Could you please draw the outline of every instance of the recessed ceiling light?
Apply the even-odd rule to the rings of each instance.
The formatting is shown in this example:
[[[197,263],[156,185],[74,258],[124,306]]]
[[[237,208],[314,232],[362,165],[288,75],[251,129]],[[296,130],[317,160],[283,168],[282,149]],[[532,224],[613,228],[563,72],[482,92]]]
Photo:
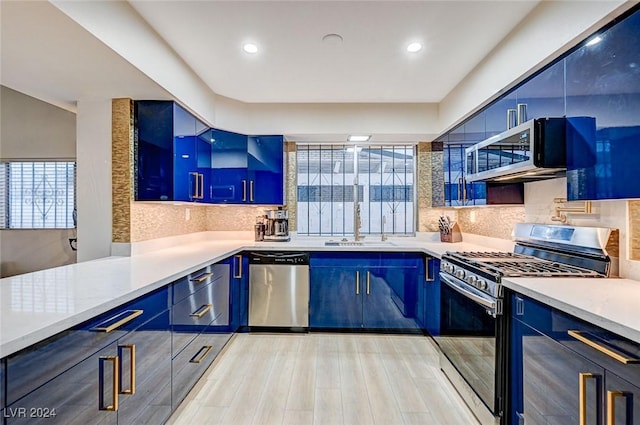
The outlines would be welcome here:
[[[586,46],[592,46],[602,41],[602,38],[600,36],[596,36],[587,41]]]
[[[351,135],[348,137],[348,141],[351,142],[365,142],[369,140],[371,136],[369,135]]]
[[[422,48],[422,44],[418,42],[412,42],[414,43],[410,43],[407,47],[407,51],[411,53],[415,53],[421,50]]]
[[[252,43],[245,43],[243,46],[243,50],[247,53],[257,53],[258,49],[257,45]]]

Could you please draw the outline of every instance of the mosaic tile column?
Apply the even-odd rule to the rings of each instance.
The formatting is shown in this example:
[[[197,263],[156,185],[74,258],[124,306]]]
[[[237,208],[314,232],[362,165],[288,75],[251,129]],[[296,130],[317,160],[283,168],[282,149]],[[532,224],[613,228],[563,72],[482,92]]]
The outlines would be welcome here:
[[[131,203],[134,198],[134,171],[134,115],[133,100],[126,98],[112,99],[112,224],[112,242],[127,243],[131,241]]]
[[[419,142],[417,149],[417,192],[418,210],[417,231],[422,232],[429,232],[438,231],[438,227],[437,222],[441,212],[439,208],[444,205],[444,182],[443,159],[443,144],[439,142]]]
[[[284,145],[285,157],[285,172],[286,176],[285,183],[285,203],[289,212],[289,230],[294,232],[297,231],[297,150],[295,142],[286,141]]]

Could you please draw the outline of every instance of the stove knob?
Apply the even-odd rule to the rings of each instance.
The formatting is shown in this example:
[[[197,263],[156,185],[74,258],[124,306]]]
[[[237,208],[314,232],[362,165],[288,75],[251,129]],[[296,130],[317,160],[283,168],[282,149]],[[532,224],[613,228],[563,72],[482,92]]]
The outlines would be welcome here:
[[[464,270],[460,269],[459,269],[455,271],[455,276],[460,279],[464,279],[466,274]]]
[[[486,290],[488,287],[486,280],[478,279],[476,283],[476,287],[477,287],[482,290]]]
[[[466,282],[471,285],[474,286],[478,285],[477,284],[478,279],[474,276],[469,276],[466,278]]]

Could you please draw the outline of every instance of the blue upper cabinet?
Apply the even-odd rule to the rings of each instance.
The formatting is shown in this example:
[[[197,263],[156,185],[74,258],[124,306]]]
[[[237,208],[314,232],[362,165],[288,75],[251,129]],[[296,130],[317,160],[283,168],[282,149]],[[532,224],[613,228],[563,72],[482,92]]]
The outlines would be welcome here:
[[[567,114],[570,123],[572,117],[590,116],[595,119],[595,128],[579,128],[572,132],[567,140],[569,161],[567,175],[568,198],[574,200],[640,198],[640,186],[636,182],[638,161],[640,157],[640,12],[636,12],[614,26],[599,34],[600,42],[587,43],[566,57],[567,91]]]
[[[136,154],[136,200],[198,201],[207,203],[209,192],[209,174],[211,151],[211,143],[201,136],[206,136],[207,126],[174,102],[168,101],[135,101],[135,125],[137,133]]]
[[[184,201],[207,202],[210,194],[209,183],[211,160],[211,143],[208,137],[210,130],[207,126],[174,102],[173,123],[174,161],[174,201]]]
[[[136,152],[136,184],[135,199],[140,201],[149,200],[173,200],[173,177],[174,173],[173,150],[173,103],[162,101],[136,101],[135,106]]]
[[[545,69],[523,84],[516,89],[516,110],[520,104],[526,105],[526,117],[522,117],[522,123],[530,119],[548,117],[560,117],[565,116],[565,62],[561,60]]]
[[[284,178],[283,171],[283,136],[250,136],[219,130],[213,130],[213,138],[211,160],[211,201],[215,203],[244,204],[266,204],[283,205]]]
[[[283,172],[284,160],[284,149],[283,136],[248,136],[248,157],[249,165],[248,169],[249,191],[249,196],[250,202],[260,204],[271,204],[282,205],[284,202],[284,176]]]
[[[486,188],[484,182],[467,182],[464,173],[465,148],[486,139],[486,111],[482,111],[450,132],[446,141],[441,139],[437,141],[444,141],[444,156],[445,206],[465,206],[486,204]]]
[[[136,200],[204,202],[203,203],[284,205],[284,148],[283,136],[249,136],[210,128],[176,103],[169,101],[135,101],[135,125],[137,134],[136,149]]]
[[[510,92],[490,105],[485,110],[485,134],[486,138],[499,134],[507,130],[507,112],[509,109],[516,110],[517,104],[517,100],[515,92]]]

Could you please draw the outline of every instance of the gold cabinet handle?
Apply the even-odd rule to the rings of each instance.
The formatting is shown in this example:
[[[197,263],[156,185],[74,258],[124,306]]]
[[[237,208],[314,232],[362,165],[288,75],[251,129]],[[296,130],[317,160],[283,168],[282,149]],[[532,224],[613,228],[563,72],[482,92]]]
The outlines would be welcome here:
[[[458,193],[457,200],[459,201],[463,200],[461,198],[462,189],[461,191],[462,185],[462,179],[461,176],[458,180]]]
[[[237,274],[235,270],[234,269],[234,273],[233,277],[236,278],[242,278],[242,264],[243,256],[241,255],[235,255],[234,257],[237,261],[237,266],[238,266],[237,270]]]
[[[119,383],[118,356],[101,356],[99,359],[99,390],[98,409],[108,411],[118,411],[118,389]],[[112,362],[113,366],[112,397],[112,404],[105,405],[104,394],[104,362]]]
[[[431,268],[429,266],[431,258],[425,258],[425,281],[430,282],[436,281],[435,280],[435,275],[434,271],[429,269]],[[431,271],[431,275],[430,272],[430,270]]]
[[[366,289],[366,294],[369,295],[370,295],[370,271],[367,271]]]
[[[190,363],[201,363],[206,357],[210,352],[212,350],[213,346],[203,346],[190,361]]]
[[[120,386],[118,390],[119,394],[130,395],[135,394],[136,380],[136,348],[134,344],[127,345],[118,345],[118,356],[119,370],[122,371],[123,369],[123,353],[125,349],[129,350],[130,367],[129,386],[128,390],[122,388],[123,383],[120,379]]]
[[[567,330],[568,335],[606,355],[624,364],[636,364],[640,363],[640,359],[630,358],[612,348],[604,346],[602,343],[599,343],[587,337],[588,334],[577,330]]]
[[[200,184],[200,194],[199,198],[202,199],[204,199],[204,174],[200,173],[199,172]]]
[[[587,425],[587,394],[586,387],[588,379],[599,379],[599,375],[594,374],[590,373],[579,373],[579,425]]]
[[[607,425],[616,425],[615,400],[618,397],[624,397],[628,407],[629,399],[629,394],[625,392],[621,391],[613,391],[609,390],[607,393]],[[627,425],[631,425],[627,417],[624,423]],[[624,411],[628,411],[627,407]]]
[[[250,201],[253,202],[254,200],[254,182],[252,179],[250,182],[250,192],[249,190],[250,197]]]
[[[356,271],[356,295],[358,295],[360,294],[359,289],[359,284],[360,272],[358,271]]]
[[[243,196],[242,201],[246,201],[247,199],[247,182],[246,180],[242,180],[243,190]]]
[[[195,277],[190,279],[190,281],[197,283],[199,283],[198,284],[203,282],[210,278],[212,275],[213,277],[213,273],[209,272],[208,273],[204,273]]]
[[[104,332],[110,332],[129,322],[139,316],[145,312],[142,310],[127,310],[112,317],[102,322],[92,329],[93,331]],[[104,325],[113,321],[124,315],[127,315],[121,319],[120,319],[109,325]]]
[[[194,312],[189,315],[192,317],[200,318],[202,317],[208,312],[212,309],[212,304],[207,304],[205,305],[204,305]]]

